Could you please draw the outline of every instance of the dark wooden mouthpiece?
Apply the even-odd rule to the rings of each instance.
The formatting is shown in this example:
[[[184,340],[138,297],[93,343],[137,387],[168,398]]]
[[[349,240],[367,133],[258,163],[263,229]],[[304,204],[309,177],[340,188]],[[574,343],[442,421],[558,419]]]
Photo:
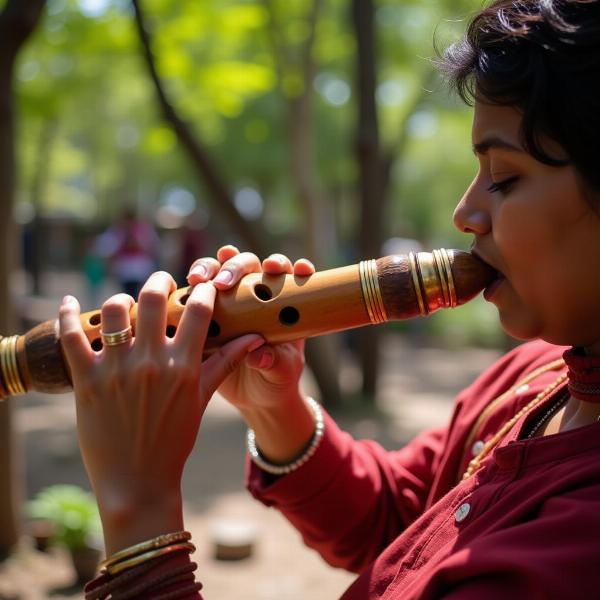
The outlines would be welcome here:
[[[377,260],[377,271],[384,304],[389,320],[402,320],[430,314],[440,308],[446,308],[463,305],[479,294],[496,276],[495,270],[470,253],[456,250],[446,250],[446,254],[451,271],[455,292],[455,302],[451,304],[444,304],[443,287],[440,280],[444,277],[443,262],[428,261],[424,259],[434,257],[432,253],[416,253],[416,272],[414,276],[409,255],[397,255],[384,257]],[[418,300],[417,291],[420,287],[425,310],[421,310]],[[428,265],[432,270],[428,278],[426,269]],[[448,289],[448,297],[453,296]]]

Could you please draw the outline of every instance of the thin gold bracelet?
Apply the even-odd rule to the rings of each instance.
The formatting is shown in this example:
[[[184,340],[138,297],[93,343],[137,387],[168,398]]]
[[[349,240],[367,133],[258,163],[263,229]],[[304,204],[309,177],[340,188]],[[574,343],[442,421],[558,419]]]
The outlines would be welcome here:
[[[142,542],[119,551],[102,561],[100,565],[101,569],[105,570],[110,566],[123,560],[139,555],[148,551],[153,550],[179,542],[189,541],[191,538],[191,533],[184,531],[181,531],[160,535],[150,540]]]
[[[182,542],[166,546],[137,555],[132,558],[115,563],[105,568],[104,571],[110,575],[116,575],[126,570],[133,568],[156,558],[170,554],[185,551],[192,554],[196,549],[193,543],[187,542]]]

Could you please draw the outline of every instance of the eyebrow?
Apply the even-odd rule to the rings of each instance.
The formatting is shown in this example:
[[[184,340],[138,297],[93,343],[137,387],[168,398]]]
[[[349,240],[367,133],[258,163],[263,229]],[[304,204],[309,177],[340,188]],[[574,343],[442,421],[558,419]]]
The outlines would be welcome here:
[[[525,152],[522,148],[498,137],[494,136],[482,140],[481,142],[473,144],[473,152],[476,154],[486,154],[489,149],[496,148],[514,152]]]

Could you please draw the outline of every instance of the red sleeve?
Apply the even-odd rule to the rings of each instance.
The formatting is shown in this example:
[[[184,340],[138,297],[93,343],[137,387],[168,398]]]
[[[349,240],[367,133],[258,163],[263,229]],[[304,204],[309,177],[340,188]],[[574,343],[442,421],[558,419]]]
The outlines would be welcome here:
[[[296,471],[272,482],[259,468],[249,462],[248,485],[250,492],[265,505],[277,507],[302,535],[306,545],[317,550],[329,564],[357,572],[364,568],[422,512],[443,447],[444,428],[423,433],[400,451],[389,452],[373,441],[354,441],[350,435],[341,431],[329,416],[325,414],[326,424],[324,437],[315,455]]]
[[[600,527],[600,515],[597,509],[597,500],[600,495],[600,483],[548,500],[533,520],[483,536],[449,557],[436,573],[422,596],[423,600],[504,600],[508,598],[534,600],[586,600],[599,597],[600,583],[600,546],[597,538]]]

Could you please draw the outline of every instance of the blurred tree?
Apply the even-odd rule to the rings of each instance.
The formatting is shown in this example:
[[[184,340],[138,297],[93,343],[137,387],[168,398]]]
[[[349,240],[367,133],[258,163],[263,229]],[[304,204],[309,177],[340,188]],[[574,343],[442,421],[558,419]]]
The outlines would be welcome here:
[[[0,15],[0,232],[0,321],[0,332],[15,331],[15,321],[12,308],[9,284],[15,261],[15,237],[13,221],[15,182],[15,140],[13,98],[13,77],[15,61],[19,52],[38,23],[46,0],[7,0]],[[0,556],[5,556],[17,540],[19,531],[18,522],[17,497],[21,492],[16,473],[13,434],[11,426],[11,399],[0,404]]]
[[[158,73],[155,64],[149,32],[146,23],[140,0],[132,0],[139,37],[141,41],[146,65],[155,89],[158,100],[163,116],[173,129],[179,142],[189,158],[195,171],[204,183],[210,194],[213,205],[245,243],[249,250],[261,256],[266,255],[267,242],[265,232],[261,232],[256,224],[250,224],[235,207],[228,185],[217,167],[215,162],[206,151],[197,134],[193,132],[192,128],[178,113],[168,97]]]
[[[333,204],[325,196],[316,166],[315,139],[316,122],[313,104],[315,75],[317,68],[315,57],[315,42],[323,0],[312,0],[291,6],[288,2],[273,0],[263,0],[269,15],[268,31],[279,89],[286,111],[286,136],[290,167],[290,177],[299,205],[299,213],[304,215],[302,253],[318,265],[327,265],[333,253],[332,245],[337,236],[334,220]],[[308,340],[306,346],[307,359],[328,405],[338,405],[341,400],[339,381],[339,340],[336,335],[318,339]],[[294,25],[304,27],[304,35],[297,39],[289,35],[289,27]]]
[[[411,11],[413,23],[416,15],[420,18],[424,18],[427,5],[409,2],[401,6],[385,2],[377,11],[385,18],[400,13],[399,26],[394,35],[394,53],[397,63],[408,62],[415,75],[416,82],[412,93],[402,107],[402,117],[397,122],[392,138],[385,143],[381,141],[379,112],[381,103],[376,100],[381,88],[378,83],[379,73],[384,68],[378,58],[381,48],[377,38],[376,15],[376,4],[371,0],[352,0],[352,21],[357,43],[357,55],[355,77],[355,86],[357,93],[356,155],[359,175],[360,209],[360,225],[357,237],[357,244],[361,256],[367,258],[380,256],[384,240],[392,233],[385,224],[389,219],[390,174],[394,163],[402,160],[410,137],[410,126],[413,118],[430,98],[432,85],[436,80],[436,70],[433,60],[414,61],[415,45],[410,43]],[[382,330],[379,326],[362,329],[358,334],[358,346],[363,376],[362,397],[369,402],[375,397],[379,362],[379,343]],[[450,13],[466,9],[460,3],[437,0],[435,9],[439,16],[439,10]]]

